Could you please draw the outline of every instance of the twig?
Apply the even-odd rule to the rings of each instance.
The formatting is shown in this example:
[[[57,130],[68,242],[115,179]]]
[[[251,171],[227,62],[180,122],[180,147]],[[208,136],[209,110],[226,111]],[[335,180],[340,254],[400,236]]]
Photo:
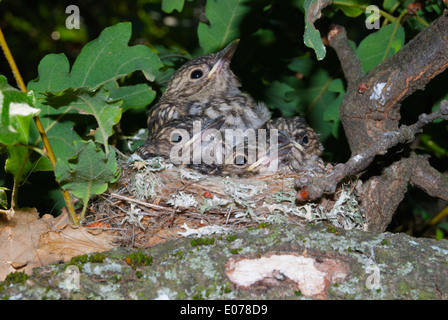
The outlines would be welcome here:
[[[376,155],[384,155],[391,148],[401,143],[407,143],[413,140],[416,134],[427,124],[439,118],[448,120],[448,100],[443,100],[438,110],[430,114],[421,114],[418,121],[414,124],[410,126],[402,125],[398,132],[386,132],[370,146],[367,150],[352,157],[344,164],[339,164],[335,166],[331,173],[318,178],[313,174],[305,173],[300,178],[295,181],[296,186],[300,188],[306,187],[308,194],[308,200],[313,200],[319,198],[325,193],[334,193],[339,182],[347,176],[352,175],[356,175],[368,167],[372,162]]]
[[[166,207],[161,206],[152,204],[138,200],[127,197],[113,193],[110,193],[110,196],[115,198],[130,202],[133,202],[143,206],[151,208],[157,210],[165,211],[169,211],[170,213],[174,210],[172,208]]]

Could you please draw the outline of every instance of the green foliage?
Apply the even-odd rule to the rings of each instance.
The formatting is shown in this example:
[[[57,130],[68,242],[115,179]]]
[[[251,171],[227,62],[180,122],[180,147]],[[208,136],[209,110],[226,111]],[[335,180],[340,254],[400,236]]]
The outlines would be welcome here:
[[[334,109],[339,107],[335,101],[340,101],[344,94],[338,94],[337,86],[331,84],[335,81],[328,72],[322,69],[320,69],[312,75],[311,75],[308,83],[299,83],[293,91],[287,93],[285,96],[289,98],[296,97],[301,100],[299,106],[300,106],[299,113],[307,116],[308,121],[313,128],[321,134],[321,139],[324,140],[330,136],[332,132],[336,132],[339,124],[339,118]],[[331,87],[333,91],[330,90],[330,85]]]
[[[365,0],[338,0],[333,2],[334,7],[341,10],[346,16],[354,18],[359,16],[364,13],[366,7],[370,4],[369,1]]]
[[[29,135],[30,126],[33,116],[39,114],[40,110],[33,107],[34,105],[33,101],[34,97],[33,93],[27,94],[20,91],[8,85],[6,78],[4,76],[0,76],[0,143],[4,145],[14,145],[22,143],[27,143]]]
[[[4,192],[9,190],[8,188],[0,187],[0,208],[6,209],[8,208],[8,204],[6,192]]]
[[[305,26],[304,41],[305,45],[309,47],[314,49],[318,60],[322,60],[325,56],[326,52],[326,49],[322,42],[320,33],[314,25],[315,21],[320,18],[321,14],[321,10],[326,6],[331,4],[332,1],[326,0],[306,0],[304,5],[305,11]]]
[[[205,53],[213,52],[223,48],[226,45],[232,41],[240,37],[242,20],[250,10],[249,1],[247,0],[229,0],[225,1],[207,1],[205,12],[210,24],[208,25],[201,22],[198,27],[198,36],[200,45],[204,50]]]
[[[109,183],[113,183],[118,179],[120,171],[117,167],[115,152],[112,148],[108,155],[107,155],[91,141],[75,141],[75,148],[76,156],[65,161],[58,161],[55,170],[55,175],[61,186],[64,190],[68,190],[78,198],[82,199],[85,206],[81,216],[83,218],[88,200],[94,195],[98,195],[106,191]]]
[[[329,123],[332,123],[332,134],[334,137],[338,137],[339,127],[340,122],[339,115],[339,108],[341,104],[343,97],[345,93],[345,88],[342,79],[338,78],[333,80],[332,80],[328,88],[328,91],[334,93],[339,94],[326,108],[323,115],[323,120]]]
[[[361,42],[356,50],[356,55],[360,58],[363,70],[365,73],[377,66],[381,62],[385,60],[401,49],[404,44],[405,38],[405,32],[403,27],[397,23],[393,23],[386,26],[364,38]]]
[[[161,7],[164,12],[169,13],[174,12],[172,11],[176,10],[179,12],[181,12],[184,6],[184,4],[185,0],[163,0],[162,3],[162,7]]]
[[[108,184],[117,180],[119,174],[114,151],[110,149],[108,140],[114,133],[113,127],[118,124],[124,111],[131,108],[141,108],[149,104],[155,97],[155,92],[146,84],[119,86],[118,79],[140,70],[148,80],[154,80],[157,71],[162,65],[158,56],[145,46],[139,45],[131,47],[127,45],[131,35],[131,23],[120,23],[103,31],[99,37],[86,45],[78,56],[71,69],[67,58],[61,54],[51,54],[44,57],[39,66],[39,78],[29,83],[28,88],[31,92],[27,95],[8,86],[4,77],[0,79],[0,93],[3,97],[2,113],[10,116],[2,118],[2,144],[6,145],[9,158],[6,162],[6,171],[14,175],[16,183],[23,181],[30,171],[52,170],[47,161],[31,156],[30,151],[42,146],[40,137],[35,128],[30,126],[31,118],[35,115],[39,114],[57,160],[55,175],[62,188],[71,191],[73,195],[83,200],[85,207],[90,198],[105,191]],[[79,133],[73,128],[80,123],[80,118],[86,118],[87,128]],[[120,108],[123,103],[127,108]]]

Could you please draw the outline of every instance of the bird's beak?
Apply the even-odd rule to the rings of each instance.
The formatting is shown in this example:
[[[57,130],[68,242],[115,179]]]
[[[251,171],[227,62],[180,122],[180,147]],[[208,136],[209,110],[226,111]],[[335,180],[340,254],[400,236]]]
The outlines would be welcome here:
[[[281,130],[278,130],[279,136],[278,134],[278,139],[280,144],[277,149],[277,157],[281,158],[290,152],[292,148],[296,148],[301,151],[305,151],[304,150],[303,146],[293,139],[285,132]],[[259,159],[248,168],[248,171],[252,171],[255,168],[264,163],[270,163],[274,159],[275,153],[273,156],[271,151],[269,150],[266,154]]]
[[[219,117],[215,119],[207,122],[206,122],[201,129],[201,131],[195,134],[190,140],[185,143],[184,147],[186,148],[188,147],[197,140],[202,141],[204,140],[205,136],[204,136],[206,133],[211,134],[210,132],[207,132],[207,130],[220,130],[220,128],[224,125],[225,121],[224,117]],[[213,131],[211,132],[215,132],[217,131]]]
[[[279,138],[281,142],[290,143],[292,147],[294,147],[303,152],[304,150],[303,146],[301,145],[296,141],[290,137],[289,136],[287,133],[281,130],[279,130],[280,136],[279,134]]]
[[[236,39],[228,45],[228,46],[218,53],[218,60],[214,65],[210,71],[207,76],[209,78],[215,73],[220,71],[226,63],[230,63],[231,60],[238,46],[240,40]]]
[[[292,142],[288,142],[281,145],[277,147],[277,153],[272,154],[271,150],[270,150],[263,156],[250,166],[250,167],[246,170],[251,171],[255,168],[265,163],[270,163],[273,159],[274,161],[274,157],[280,158],[285,156],[290,151],[294,144]]]

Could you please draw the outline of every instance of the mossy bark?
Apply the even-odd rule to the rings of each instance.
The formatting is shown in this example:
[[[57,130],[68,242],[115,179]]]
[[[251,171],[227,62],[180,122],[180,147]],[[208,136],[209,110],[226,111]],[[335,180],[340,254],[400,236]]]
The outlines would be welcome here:
[[[413,238],[405,234],[370,233],[354,230],[350,231],[340,230],[324,224],[301,228],[291,224],[241,230],[226,234],[211,235],[214,241],[191,241],[195,238],[183,238],[169,241],[154,247],[139,250],[119,248],[106,252],[102,263],[87,262],[79,266],[79,282],[74,286],[67,286],[66,264],[56,264],[34,269],[33,273],[24,284],[3,285],[0,297],[12,299],[242,299],[442,299],[448,298],[448,242],[429,239]],[[333,266],[339,265],[344,275],[335,281],[326,279],[324,291],[316,295],[306,295],[303,290],[286,271],[278,270],[266,278],[244,287],[228,277],[230,265],[238,261],[259,259],[273,255],[312,258],[315,266],[328,262]],[[131,253],[140,252],[139,257],[146,256],[153,259],[139,259],[148,263],[129,263]]]

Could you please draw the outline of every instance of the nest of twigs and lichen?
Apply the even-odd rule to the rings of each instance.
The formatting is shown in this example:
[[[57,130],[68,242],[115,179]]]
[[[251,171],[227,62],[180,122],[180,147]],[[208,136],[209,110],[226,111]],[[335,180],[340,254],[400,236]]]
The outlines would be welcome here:
[[[176,167],[165,162],[163,158],[155,158],[144,161],[129,161],[122,165],[122,175],[118,182],[91,205],[92,215],[86,220],[85,225],[97,227],[106,226],[117,233],[116,244],[121,246],[144,247],[155,245],[166,240],[188,235],[205,236],[215,233],[224,233],[230,229],[246,228],[265,224],[292,223],[302,226],[310,222],[327,221],[333,225],[347,229],[362,229],[365,224],[364,218],[358,207],[353,184],[342,185],[335,194],[310,203],[297,203],[294,180],[300,177],[300,173],[279,173],[275,175],[246,178],[205,175],[184,167]]]

